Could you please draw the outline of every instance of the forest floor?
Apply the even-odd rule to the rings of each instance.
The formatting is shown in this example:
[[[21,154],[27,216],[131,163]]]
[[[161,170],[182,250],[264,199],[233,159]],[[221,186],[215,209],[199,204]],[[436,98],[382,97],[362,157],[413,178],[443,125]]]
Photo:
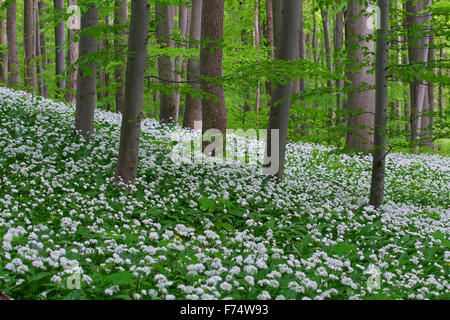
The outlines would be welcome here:
[[[437,155],[387,154],[386,202],[378,212],[368,205],[371,169],[371,156],[341,153],[331,148],[308,144],[289,144],[284,182],[276,183],[261,176],[259,165],[238,161],[181,161],[171,152],[178,141],[189,142],[195,134],[178,128],[163,126],[148,118],[143,121],[137,185],[131,190],[120,191],[114,182],[119,140],[121,115],[96,110],[95,136],[90,143],[73,138],[74,107],[0,87],[0,288],[15,299],[362,299],[450,299],[450,233],[450,158]],[[237,138],[237,150],[260,150],[264,144],[253,139]]]

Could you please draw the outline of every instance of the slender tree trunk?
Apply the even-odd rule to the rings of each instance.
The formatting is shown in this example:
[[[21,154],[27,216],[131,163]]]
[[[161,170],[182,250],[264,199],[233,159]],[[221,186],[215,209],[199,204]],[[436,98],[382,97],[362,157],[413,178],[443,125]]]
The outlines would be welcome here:
[[[66,39],[65,34],[65,20],[63,19],[64,9],[64,0],[54,0],[54,6],[57,24],[55,27],[55,61],[56,75],[60,77],[59,81],[56,84],[61,94],[65,88],[65,43]]]
[[[219,78],[223,76],[222,62],[223,56],[221,48],[223,37],[224,0],[205,0],[203,3],[202,12],[201,41],[206,44],[200,48],[200,71],[201,77],[212,78]],[[224,155],[226,148],[225,144],[227,123],[227,114],[224,96],[224,88],[214,83],[202,81],[201,88],[206,94],[215,96],[215,98],[204,97],[202,100],[202,134],[205,135],[215,130],[215,134],[214,141],[220,143],[220,139],[223,142],[219,148],[208,154],[206,147],[207,143],[203,144],[202,149],[207,155],[216,156]]]
[[[421,63],[427,63],[429,38],[426,32],[424,24],[428,22],[431,18],[431,13],[423,11],[430,2],[426,0],[419,0],[415,1],[406,1],[407,17],[408,39],[408,48],[409,62],[412,64],[423,62]],[[421,130],[422,126],[421,122],[423,118],[422,113],[424,113],[426,103],[425,102],[425,94],[427,90],[427,87],[423,80],[419,78],[415,78],[410,86],[411,108],[410,124],[411,126],[411,140],[415,145],[416,149],[420,143],[421,135]],[[421,30],[417,30],[418,27],[423,29]],[[419,69],[424,66],[418,66]]]
[[[108,71],[108,69],[107,68],[104,72],[104,96],[108,96],[107,95],[110,89],[110,75]],[[105,103],[103,106],[107,112],[111,110],[111,106],[109,102],[105,101]],[[110,44],[108,39],[104,39],[106,40],[103,40],[103,47],[107,49],[110,47]],[[111,24],[111,18],[108,16],[106,16],[105,19],[106,24],[109,25]]]
[[[84,63],[80,66],[78,71],[76,104],[75,125],[75,133],[88,139],[91,139],[94,129],[94,117],[96,98],[96,67],[94,61],[89,61],[89,63]],[[79,53],[81,58],[85,58],[86,56],[95,52],[97,48],[97,40],[91,35],[85,35],[80,35]],[[83,30],[97,25],[98,21],[98,8],[93,4],[89,4],[86,12],[82,14],[81,21],[81,29]]]
[[[8,80],[8,84],[10,87],[19,86],[20,84],[20,79],[19,62],[17,41],[16,26],[17,5],[16,1],[11,1],[8,6],[7,13],[7,32],[8,54],[8,74],[9,72]]]
[[[7,43],[6,22],[6,17],[1,16],[3,17],[0,17],[0,83],[7,84],[8,61],[8,57],[6,52],[3,52],[3,50],[7,49]],[[4,0],[0,0],[0,7],[4,5]]]
[[[312,49],[313,59],[314,63],[318,63],[317,44],[317,23],[315,13],[313,13],[313,28],[312,45]],[[316,76],[315,78],[315,88],[317,91],[318,87],[318,80]]]
[[[344,29],[343,12],[344,11],[340,10],[336,13],[335,24],[335,38],[334,45],[335,61],[336,71],[341,70],[340,67],[342,64],[342,59],[340,55],[342,54],[343,42]],[[341,113],[343,109],[343,95],[342,91],[344,87],[344,83],[343,80],[336,80],[335,88],[337,92],[336,95],[336,109],[338,113]],[[336,117],[336,123],[342,122],[342,117]]]
[[[441,83],[439,84],[438,95],[438,101],[439,117],[443,117],[444,113],[444,109],[445,101],[444,91],[443,84]],[[441,47],[439,50],[439,56],[440,60],[443,60],[444,58],[443,48]],[[438,74],[441,78],[442,74],[443,76],[442,67],[439,67]]]
[[[331,39],[329,27],[330,23],[329,15],[329,11],[328,7],[321,8],[322,22],[324,35],[325,53],[326,63],[327,69],[331,72],[333,72],[332,56],[331,45]],[[331,107],[330,114],[330,127],[334,127],[335,121],[335,111],[333,107]],[[327,85],[329,88],[333,88],[334,84],[332,80],[328,80]]]
[[[173,16],[173,10],[171,5],[156,3],[156,16],[158,21],[156,31],[158,43],[163,47],[174,47],[174,41],[172,40]],[[178,122],[178,113],[177,96],[175,92],[167,93],[168,94],[161,92],[160,97],[160,122],[165,123]],[[174,85],[175,80],[175,64],[173,59],[169,56],[160,56],[158,59],[158,71],[161,84],[170,85]]]
[[[190,30],[190,43],[189,47],[192,49],[200,47],[198,42],[200,41],[201,33],[202,5],[203,0],[193,0],[192,3]],[[186,102],[183,121],[183,127],[194,129],[194,121],[202,121],[202,102],[200,98],[189,94],[186,97]],[[187,70],[187,79],[193,89],[198,90],[200,89],[200,82],[191,82],[200,78],[200,64],[197,62],[198,58],[189,58]]]
[[[273,48],[274,46],[274,40],[273,19],[273,9],[272,0],[266,0],[266,20],[265,37],[268,41],[267,45]],[[266,82],[266,92],[270,97],[272,94],[272,85],[270,82]],[[274,51],[272,48],[269,52],[270,57],[274,60]]]
[[[118,159],[118,165],[115,178],[129,184],[134,184],[137,172],[141,123],[143,116],[142,110],[143,106],[144,79],[147,60],[147,42],[150,12],[150,6],[148,0],[132,0],[128,50],[132,55],[128,57],[127,64],[125,98],[125,107],[123,111],[119,154]]]
[[[97,68],[97,99],[101,108],[104,109],[103,100],[105,96],[104,92],[105,78],[105,74],[103,70],[103,66],[99,67],[101,68]],[[98,40],[100,41],[97,41],[97,52],[101,52],[104,48],[102,40]]]
[[[41,53],[40,34],[39,14],[38,5],[38,0],[34,0],[33,4],[34,8],[33,7],[34,13],[33,11],[35,23],[34,28],[35,51],[36,58],[37,57],[43,58],[42,57]],[[42,65],[42,61],[39,61],[36,65],[37,86],[39,95],[43,96],[44,94],[43,82]]]
[[[367,64],[369,57],[365,57],[364,51],[374,52],[374,41],[366,38],[373,33],[373,23],[370,22],[368,17],[360,14],[371,9],[366,7],[357,0],[350,0],[348,3],[348,40],[347,38],[348,57],[352,63],[351,67],[352,71],[349,72],[348,77],[351,82],[354,89],[348,95],[348,107],[349,111],[348,130],[346,140],[346,147],[351,150],[367,152],[372,149],[375,103],[375,91],[367,86],[373,86],[375,81],[374,76],[368,73],[370,68]]]
[[[370,197],[369,204],[378,207],[383,204],[384,194],[385,167],[386,147],[386,125],[387,103],[388,94],[387,83],[388,51],[389,14],[389,0],[378,0],[378,5],[380,12],[380,24],[377,37],[376,56],[376,89],[375,106],[374,148]]]
[[[259,13],[258,2],[255,3],[254,12],[254,24],[255,28],[254,35],[255,35],[254,40],[254,46],[259,50],[260,42],[260,38],[259,17]],[[256,114],[258,114],[260,109],[260,97],[261,89],[259,81],[256,89],[255,100],[255,108]]]
[[[126,46],[126,26],[128,18],[128,4],[127,0],[116,0],[116,4],[114,20],[114,24],[123,26],[116,38],[114,44],[120,55],[123,60],[126,60],[125,50]],[[122,112],[124,104],[125,94],[125,86],[124,82],[125,68],[120,64],[115,71],[114,78],[115,76],[115,82],[118,84],[115,98],[116,104],[116,112]]]
[[[433,82],[429,81],[427,88],[427,101],[425,101],[427,108],[427,113],[426,118],[428,119],[427,124],[425,128],[425,145],[429,147],[430,149],[434,150],[433,139],[433,133],[434,117],[435,101],[434,103],[435,96],[434,91],[435,87]],[[428,58],[428,62],[434,63],[433,62],[435,58],[434,47],[434,34],[431,34],[429,40],[430,44]]]
[[[180,34],[182,38],[182,43],[177,47],[182,48],[186,48],[186,44],[185,42],[187,29],[188,13],[188,9],[185,5],[181,3],[179,7],[179,26]],[[184,63],[182,57],[178,57],[175,61],[176,68],[175,71],[175,81],[179,83],[182,78],[184,67],[183,69]],[[180,109],[180,99],[181,97],[179,92],[175,92],[176,98],[177,108]]]
[[[40,26],[39,29],[40,35],[39,33],[40,42],[39,40],[40,46],[40,52],[42,57],[42,61],[41,63],[43,72],[48,69],[47,68],[47,58],[46,41],[46,37],[45,32],[41,31],[41,30]],[[39,14],[41,16],[45,14],[46,5],[45,1],[41,0],[39,0],[38,4]],[[46,97],[48,96],[48,85],[46,84],[45,77],[43,77],[43,85],[42,83],[43,96]]]
[[[36,86],[36,79],[35,66],[33,61],[35,57],[34,34],[33,4],[33,0],[24,0],[24,21],[23,23],[24,27],[23,31],[24,47],[25,74],[25,85],[29,91],[33,91]]]
[[[291,100],[294,78],[285,84],[280,84],[274,88],[270,108],[267,137],[266,154],[263,171],[264,174],[276,177],[279,181],[282,179],[284,168],[285,152],[286,148]],[[296,59],[299,54],[299,46],[301,19],[300,15],[302,6],[301,0],[280,0],[274,10],[274,31],[275,41],[278,45],[275,51],[275,60],[291,61]],[[272,137],[273,130],[278,130],[278,141]],[[270,163],[267,161],[270,157]],[[278,157],[275,156],[278,152]]]
[[[77,70],[72,70],[75,66],[75,62],[76,62],[79,56],[79,42],[74,42],[74,37],[75,31],[69,28],[68,32],[68,36],[70,45],[69,44],[68,59],[68,65],[70,69],[70,75],[68,85],[67,83],[66,101],[73,104],[76,104],[77,76]],[[68,4],[69,6],[77,4],[77,0],[68,0]]]

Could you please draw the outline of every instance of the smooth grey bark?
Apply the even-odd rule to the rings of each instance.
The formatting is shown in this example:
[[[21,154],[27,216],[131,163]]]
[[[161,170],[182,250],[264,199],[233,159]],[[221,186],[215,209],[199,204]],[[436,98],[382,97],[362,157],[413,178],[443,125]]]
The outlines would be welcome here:
[[[274,8],[274,31],[275,43],[278,45],[275,50],[275,60],[293,61],[298,57],[299,49],[300,27],[301,0],[281,0],[273,2],[278,4]],[[273,147],[276,147],[277,143],[272,143],[272,130],[279,130],[278,153],[278,167],[276,172],[273,176],[281,181],[283,175],[285,155],[287,139],[291,98],[293,91],[293,83],[294,79],[290,79],[287,84],[279,84],[273,91],[272,99],[270,105],[270,110],[267,135],[266,154],[268,158],[272,156]],[[272,167],[273,162],[264,164],[265,168]]]
[[[97,95],[97,101],[101,103],[98,105],[102,108],[103,99],[105,95],[104,91],[105,79],[105,74],[103,70],[103,66],[99,67],[97,67],[97,91],[96,89]],[[98,40],[97,43],[97,52],[101,52],[104,48],[104,45],[102,40]]]
[[[182,39],[181,43],[178,46],[178,48],[186,48],[186,40],[187,26],[189,9],[183,4],[180,2],[178,20],[179,18],[179,25],[180,35]],[[175,61],[175,80],[178,84],[180,82],[184,73],[184,61],[181,57],[177,57]],[[175,93],[176,98],[177,108],[180,109],[180,99],[181,97],[179,92]]]
[[[259,49],[260,43],[260,36],[259,15],[259,11],[258,2],[256,2],[254,8],[254,29],[255,27],[254,34],[254,46],[258,49]],[[260,99],[261,91],[260,82],[258,82],[258,85],[256,89],[255,98],[255,111],[257,115],[258,115],[260,108]]]
[[[380,12],[380,25],[377,35],[376,58],[376,85],[375,106],[374,147],[373,156],[371,184],[369,204],[377,208],[383,204],[384,194],[385,167],[386,147],[386,124],[387,104],[388,90],[387,86],[388,48],[389,16],[389,0],[378,0],[378,4]]]
[[[330,27],[329,11],[328,7],[322,7],[321,10],[322,21],[323,31],[325,50],[325,54],[326,66],[329,71],[333,73],[332,54],[331,44]],[[330,112],[330,127],[334,127],[335,121],[335,111],[333,107],[331,107]],[[327,81],[327,85],[330,89],[334,87],[334,83],[331,79]]]
[[[223,58],[222,48],[223,34],[224,0],[203,0],[202,14],[201,37],[202,45],[200,51],[200,70],[201,78],[221,78],[223,74],[222,62]],[[216,96],[214,98],[202,97],[202,134],[204,135],[211,130],[215,130],[215,142],[222,140],[221,149],[213,151],[209,154],[206,147],[209,143],[202,143],[202,151],[209,156],[220,156],[225,154],[226,146],[226,141],[227,113],[224,96],[224,88],[214,83],[206,81],[201,81],[201,89],[208,95]]]
[[[137,172],[139,149],[139,145],[143,104],[144,80],[145,72],[147,61],[147,41],[149,25],[150,7],[148,0],[132,0],[131,5],[131,14],[129,34],[128,49],[131,55],[127,59],[127,65],[125,91],[125,103],[123,112],[118,163],[116,174],[116,179],[122,181],[127,184],[134,184]]]
[[[35,43],[35,56],[41,58],[42,58],[41,54],[40,35],[40,28],[39,17],[38,2],[39,1],[35,0],[33,2],[33,10],[34,20],[35,22],[33,28],[34,26],[34,35],[33,35]],[[43,84],[42,61],[39,61],[36,65],[36,72],[38,92],[42,97],[44,94]]]
[[[65,43],[66,39],[65,32],[65,22],[63,18],[64,10],[64,0],[54,0],[55,17],[58,24],[55,27],[55,65],[56,75],[62,78],[57,82],[57,86],[60,90],[61,94],[63,89],[65,89],[65,81],[64,77],[65,71]]]
[[[7,16],[7,32],[8,54],[8,84],[10,87],[19,86],[20,84],[20,78],[19,63],[18,50],[16,28],[17,2],[15,0],[8,3]]]
[[[423,126],[424,134],[424,144],[428,147],[433,150],[434,149],[433,140],[434,111],[435,107],[435,101],[434,103],[435,96],[435,92],[434,94],[435,87],[433,82],[429,81],[427,88],[427,99],[425,102],[425,106],[427,106],[425,118],[427,122],[426,126]],[[434,63],[433,62],[435,58],[434,41],[434,34],[431,34],[429,40],[430,47],[429,48],[428,58],[428,62]]]
[[[36,79],[35,66],[33,61],[35,57],[34,26],[33,28],[34,23],[33,10],[34,6],[33,4],[33,0],[26,0],[24,1],[23,30],[24,56],[25,68],[25,85],[28,90],[33,91],[36,86]]]
[[[157,22],[156,33],[158,44],[162,47],[174,47],[174,42],[172,38],[173,20],[173,9],[171,5],[155,3],[155,5]],[[178,122],[178,111],[177,96],[175,92],[165,93],[161,91],[160,98],[160,122],[165,123]],[[158,72],[161,83],[165,85],[172,85],[176,81],[175,76],[175,61],[169,56],[160,56],[158,59]]]
[[[442,83],[439,84],[438,93],[438,104],[439,116],[442,117],[443,117],[444,113],[445,99],[444,92],[444,88]],[[443,60],[444,58],[444,54],[443,49],[444,48],[440,47],[439,52],[439,56],[440,60]],[[438,74],[441,77],[443,74],[442,67],[439,67]]]
[[[195,121],[202,121],[202,109],[201,98],[187,94],[183,120],[183,127],[194,129],[194,125]],[[190,48],[200,48],[199,43],[201,35],[201,27],[202,5],[203,0],[192,0],[191,18],[190,27]],[[200,82],[191,82],[200,78],[200,65],[197,58],[189,58],[187,68],[187,79],[189,82],[191,87],[196,90],[200,89]]]
[[[42,55],[41,67],[43,71],[48,69],[47,68],[47,57],[46,40],[46,36],[44,31],[42,31],[40,25],[39,26],[39,33],[40,53],[41,57]],[[45,15],[46,5],[45,1],[41,0],[39,0],[38,3],[39,16]],[[45,97],[49,96],[48,95],[48,86],[46,83],[44,78],[43,77],[42,90],[42,95]]]
[[[126,34],[127,30],[126,27],[128,19],[128,4],[127,0],[116,0],[115,5],[114,24],[123,26],[114,42],[114,45],[118,51],[121,56],[123,60],[126,60],[125,47],[126,49]],[[122,112],[124,104],[125,96],[125,68],[120,64],[115,71],[114,75],[115,81],[118,84],[115,98],[116,104],[116,112]]]
[[[6,84],[7,84],[7,73],[8,67],[7,62],[8,64],[8,58],[7,53],[1,52],[1,49],[0,51],[0,82]],[[3,16],[0,18],[0,47],[3,49],[7,49],[7,45],[6,24],[6,16],[1,15]],[[4,2],[4,0],[0,0],[0,6],[2,6]]]
[[[361,14],[370,10],[364,3],[361,4],[359,0],[349,0],[348,5],[348,40],[347,38],[348,57],[351,62],[350,69],[348,77],[351,82],[354,89],[348,93],[348,129],[346,139],[346,145],[347,149],[360,151],[368,153],[372,149],[373,141],[373,135],[375,100],[375,90],[369,88],[375,84],[375,80],[373,74],[369,74],[370,68],[370,64],[368,63],[371,59],[370,53],[374,52],[374,41],[366,38],[373,33],[373,24],[371,24],[368,17]]]
[[[274,49],[273,51],[274,44],[274,40],[273,19],[273,9],[272,0],[266,0],[266,23],[264,37],[268,40],[267,45],[272,48],[269,52],[270,57],[274,60]],[[268,82],[266,82],[266,92],[270,97],[272,94],[272,83]]]
[[[339,10],[336,14],[335,21],[335,28],[334,47],[335,61],[334,63],[336,67],[335,71],[341,70],[340,67],[342,64],[342,59],[340,56],[342,53],[343,46],[344,28],[343,14],[343,10]],[[343,95],[342,91],[344,87],[344,80],[337,79],[335,84],[336,92],[337,90],[336,97],[336,109],[338,113],[341,113],[343,109]],[[342,121],[341,117],[336,117],[336,123],[337,123]]]
[[[94,131],[94,115],[96,103],[96,67],[94,62],[91,58],[89,61],[84,60],[83,63],[79,66],[77,82],[76,112],[75,115],[75,134],[86,138],[87,139],[91,139]],[[97,40],[90,34],[83,34],[80,36],[79,49],[80,58],[86,59],[86,56],[95,52],[97,48]],[[98,21],[98,8],[93,4],[88,4],[86,12],[82,13],[81,22],[81,29],[84,30],[97,25]]]
[[[429,36],[427,34],[427,27],[424,25],[429,22],[431,18],[431,12],[424,12],[425,8],[431,3],[427,0],[415,0],[413,1],[406,1],[406,8],[407,14],[406,18],[408,31],[408,51],[409,61],[411,64],[422,63],[426,63],[428,55]],[[415,78],[410,85],[410,93],[411,109],[410,120],[411,134],[410,139],[417,149],[422,142],[421,139],[422,135],[421,133],[423,114],[426,108],[425,95],[426,95],[427,87],[423,80],[419,78]],[[418,68],[424,67],[419,65]]]
[[[68,103],[76,104],[77,77],[77,70],[72,71],[79,56],[79,42],[74,42],[73,40],[75,32],[69,28],[68,33],[69,47],[67,61],[70,68],[70,73],[68,78],[69,80],[67,85],[67,89],[65,98]],[[68,4],[69,6],[77,4],[78,0],[68,0]]]

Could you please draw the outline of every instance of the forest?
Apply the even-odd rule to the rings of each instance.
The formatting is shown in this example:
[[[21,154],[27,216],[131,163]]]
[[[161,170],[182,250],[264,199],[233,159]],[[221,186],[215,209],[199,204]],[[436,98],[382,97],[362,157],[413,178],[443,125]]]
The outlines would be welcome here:
[[[450,299],[450,112],[447,102],[450,97],[450,0],[4,0],[0,2],[0,300],[341,300]]]

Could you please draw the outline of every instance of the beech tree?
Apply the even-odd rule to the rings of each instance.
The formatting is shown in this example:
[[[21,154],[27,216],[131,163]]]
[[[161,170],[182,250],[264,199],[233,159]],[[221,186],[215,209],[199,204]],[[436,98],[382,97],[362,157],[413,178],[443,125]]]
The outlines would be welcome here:
[[[115,4],[114,19],[114,24],[123,26],[115,39],[114,45],[121,55],[125,61],[126,54],[125,56],[126,41],[126,26],[128,19],[128,0],[116,0]],[[122,112],[124,107],[125,93],[125,85],[124,81],[125,69],[120,63],[114,74],[115,80],[118,85],[117,88],[115,100],[116,106],[116,112]]]
[[[64,0],[54,0],[54,7],[57,24],[55,27],[55,65],[56,75],[60,77],[57,83],[57,87],[62,91],[65,87],[65,78],[64,76],[66,67],[65,60],[65,43],[66,39],[65,32],[65,22],[63,18],[64,12]]]
[[[189,48],[193,49],[195,48],[199,48],[199,45],[201,34],[202,4],[203,0],[192,0],[191,17],[189,37],[190,41]],[[183,127],[194,129],[194,121],[202,121],[202,108],[201,99],[198,97],[193,95],[187,94],[186,99],[183,121]],[[198,57],[192,57],[188,59],[187,70],[187,79],[190,85],[194,89],[200,89],[200,83],[198,80],[200,77],[200,65],[198,61]]]
[[[92,55],[97,49],[97,41],[93,35],[88,32],[90,28],[97,25],[98,19],[98,7],[96,7],[95,3],[87,3],[87,11],[82,13],[81,22],[81,27],[82,33],[80,37],[79,50],[80,57],[83,61],[78,70],[76,103],[75,124],[75,133],[88,139],[92,137],[94,129],[94,115],[96,103],[96,67]]]
[[[24,26],[23,35],[24,43],[25,77],[25,85],[28,89],[32,91],[36,86],[36,78],[34,62],[35,54],[34,28],[33,27],[34,23],[33,12],[34,5],[33,4],[33,0],[24,0]]]
[[[408,31],[408,49],[409,63],[416,64],[419,69],[428,61],[428,55],[429,35],[426,34],[426,23],[430,22],[431,16],[429,12],[424,11],[426,7],[430,4],[429,0],[406,1],[406,19]],[[410,102],[411,110],[410,119],[411,141],[417,146],[422,143],[419,139],[421,139],[422,120],[426,111],[426,105],[427,85],[424,80],[417,77],[410,84]]]
[[[375,83],[374,75],[369,73],[371,55],[374,51],[374,42],[367,37],[373,33],[373,24],[372,17],[362,14],[371,10],[367,3],[356,0],[349,0],[347,8],[347,23],[346,44],[348,52],[348,58],[351,62],[348,73],[348,79],[351,81],[353,88],[348,94],[348,130],[346,138],[346,147],[351,150],[367,152],[371,150],[373,143],[373,134],[375,103],[375,92],[372,88]]]
[[[143,103],[144,79],[147,60],[147,40],[149,24],[150,8],[149,4],[147,0],[132,0],[131,5],[131,15],[128,48],[130,55],[127,59],[127,65],[125,91],[125,106],[123,111],[118,164],[115,178],[129,184],[135,182],[138,162],[140,133]]]
[[[8,85],[13,87],[20,85],[19,60],[17,42],[16,26],[17,4],[15,0],[13,0],[8,2],[7,17],[7,32],[8,54]]]
[[[387,72],[388,62],[388,48],[389,16],[389,0],[378,0],[379,13],[380,17],[380,26],[378,26],[376,52],[376,90],[375,103],[376,107],[375,112],[374,143],[370,197],[369,203],[374,206],[378,207],[383,204],[384,194],[385,167],[386,147],[386,121],[388,94]]]
[[[68,55],[68,64],[72,69],[79,57],[79,41],[74,41],[75,31],[76,30],[70,29],[68,31],[69,46]],[[76,104],[77,77],[77,71],[76,69],[70,72],[69,81],[67,86],[66,101],[71,103]],[[78,1],[76,0],[68,0],[68,6],[76,5]]]
[[[222,63],[223,55],[221,46],[223,39],[223,28],[224,0],[204,0],[202,10],[201,39],[202,44],[200,52],[200,73],[202,79],[220,79],[223,75]],[[206,80],[201,82],[201,88],[207,95],[202,98],[202,134],[205,137],[205,133],[214,131],[215,133],[205,138],[210,139],[214,137],[214,141],[221,145],[220,147],[208,154],[206,147],[209,142],[205,142],[202,146],[202,150],[208,155],[215,156],[223,155],[226,149],[226,142],[227,114],[224,95],[224,88],[216,83]]]
[[[42,30],[41,25],[39,25],[39,34],[40,54],[42,57],[41,61],[42,71],[47,70],[47,48],[45,31]],[[39,0],[38,4],[39,16],[40,16],[44,15],[46,9],[46,5],[45,1],[41,0]],[[48,86],[45,79],[43,79],[42,88],[42,95],[45,97],[49,96],[48,95]]]
[[[263,172],[281,180],[283,175],[285,155],[287,139],[291,98],[293,91],[293,79],[289,79],[286,84],[280,84],[272,90],[272,95],[267,133],[266,156],[271,159],[269,164],[265,160]],[[298,57],[300,33],[301,19],[300,15],[302,6],[301,0],[280,0],[273,3],[274,31],[275,53],[275,60],[293,61]],[[278,143],[273,141],[272,130],[279,130]],[[278,155],[276,160],[272,151],[276,151]]]
[[[6,84],[7,82],[7,75],[8,59],[7,53],[3,51],[3,50],[7,49],[7,45],[6,24],[6,15],[2,11],[0,18],[0,82]],[[4,0],[0,0],[0,6],[1,8],[4,4]]]
[[[155,6],[157,23],[156,32],[158,43],[162,47],[174,47],[172,36],[173,22],[173,10],[171,5],[165,4],[161,4],[157,2]],[[175,92],[165,93],[160,93],[160,121],[164,123],[177,122],[178,120],[178,112],[177,95]],[[161,84],[171,85],[176,81],[175,76],[175,61],[168,55],[158,57],[158,72]]]

